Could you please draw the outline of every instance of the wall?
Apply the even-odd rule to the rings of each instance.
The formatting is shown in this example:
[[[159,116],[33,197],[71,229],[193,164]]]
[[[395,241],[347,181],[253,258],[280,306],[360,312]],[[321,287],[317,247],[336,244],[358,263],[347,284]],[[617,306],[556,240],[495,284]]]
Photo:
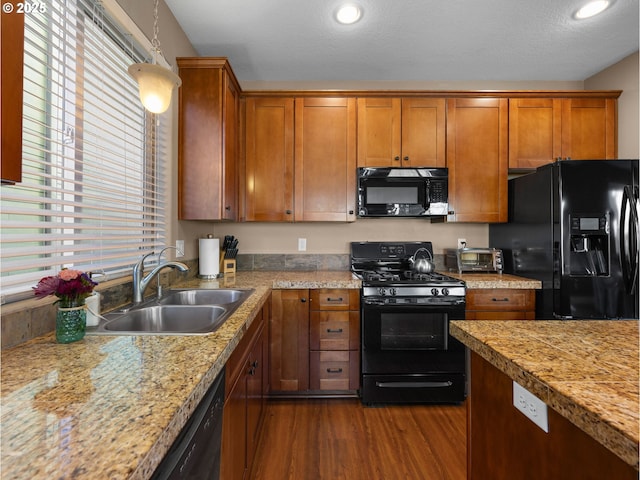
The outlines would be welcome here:
[[[624,90],[618,100],[618,158],[633,158],[638,159],[640,155],[640,116],[639,109],[640,105],[639,90],[639,62],[640,54],[636,52],[584,81],[584,89],[603,90]]]

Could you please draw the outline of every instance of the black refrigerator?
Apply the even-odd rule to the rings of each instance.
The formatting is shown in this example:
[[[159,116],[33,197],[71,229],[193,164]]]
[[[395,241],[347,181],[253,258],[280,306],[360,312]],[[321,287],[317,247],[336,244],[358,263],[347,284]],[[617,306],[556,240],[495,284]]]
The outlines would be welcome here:
[[[504,272],[540,280],[543,288],[536,292],[536,319],[638,319],[638,165],[638,160],[565,160],[542,166],[532,173],[509,180],[509,223],[489,225],[489,245],[504,250]]]

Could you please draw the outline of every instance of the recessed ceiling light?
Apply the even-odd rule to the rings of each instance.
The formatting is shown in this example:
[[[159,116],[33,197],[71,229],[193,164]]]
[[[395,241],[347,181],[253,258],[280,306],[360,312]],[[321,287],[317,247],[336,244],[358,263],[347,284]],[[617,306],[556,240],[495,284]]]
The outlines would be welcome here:
[[[598,14],[605,10],[609,6],[611,2],[608,0],[596,0],[588,3],[579,9],[575,14],[575,19],[584,19],[589,18]]]
[[[352,24],[356,22],[361,18],[362,12],[360,7],[354,4],[345,4],[339,8],[336,12],[336,18],[339,23],[346,24]]]

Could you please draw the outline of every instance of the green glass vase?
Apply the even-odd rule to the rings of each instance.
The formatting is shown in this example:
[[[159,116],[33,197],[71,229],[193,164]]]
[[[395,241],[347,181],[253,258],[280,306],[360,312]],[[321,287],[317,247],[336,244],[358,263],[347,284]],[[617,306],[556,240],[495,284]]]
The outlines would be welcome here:
[[[70,343],[78,341],[84,338],[86,329],[86,308],[83,304],[82,306],[70,307],[71,308],[58,307],[56,319],[56,341],[59,343]]]

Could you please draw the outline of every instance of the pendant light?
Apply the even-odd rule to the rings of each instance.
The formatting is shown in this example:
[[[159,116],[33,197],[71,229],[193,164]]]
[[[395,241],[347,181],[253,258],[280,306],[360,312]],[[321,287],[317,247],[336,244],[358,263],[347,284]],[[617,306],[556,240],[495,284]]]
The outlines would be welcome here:
[[[139,91],[140,99],[144,107],[149,111],[157,114],[165,112],[171,103],[173,88],[181,85],[181,80],[179,76],[169,69],[157,64],[157,57],[162,55],[158,38],[158,0],[154,0],[154,27],[152,45],[153,64],[139,63],[131,65],[128,69],[129,74],[136,80],[139,86]]]

